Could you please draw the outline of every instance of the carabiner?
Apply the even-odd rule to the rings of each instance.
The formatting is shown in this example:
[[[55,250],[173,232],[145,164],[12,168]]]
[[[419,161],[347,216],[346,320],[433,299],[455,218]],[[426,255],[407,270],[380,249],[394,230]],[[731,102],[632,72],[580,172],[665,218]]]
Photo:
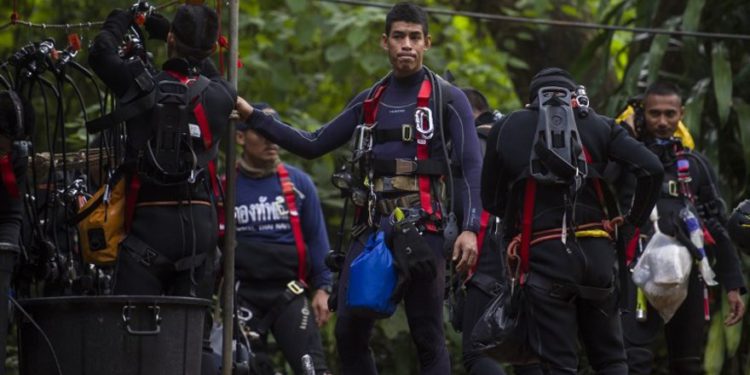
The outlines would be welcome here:
[[[417,107],[415,113],[415,127],[417,131],[421,135],[423,140],[428,140],[432,138],[434,133],[434,127],[432,113],[430,108],[426,107]],[[424,125],[424,117],[427,117],[427,124],[428,126],[425,130]]]

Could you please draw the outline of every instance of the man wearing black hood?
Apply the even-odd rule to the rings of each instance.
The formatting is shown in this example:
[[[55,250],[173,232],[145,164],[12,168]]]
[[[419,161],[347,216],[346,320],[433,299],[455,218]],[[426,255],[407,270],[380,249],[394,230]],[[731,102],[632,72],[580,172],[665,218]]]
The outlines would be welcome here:
[[[590,364],[598,374],[628,374],[616,296],[613,290],[614,270],[616,258],[612,240],[613,225],[608,219],[605,191],[599,178],[607,161],[612,160],[628,165],[635,170],[638,180],[633,208],[620,220],[638,224],[645,222],[657,198],[663,171],[657,159],[611,120],[583,107],[573,111],[574,102],[568,94],[578,87],[568,72],[558,68],[546,68],[539,72],[531,82],[530,106],[507,115],[494,126],[489,135],[482,173],[481,192],[483,207],[492,214],[503,217],[503,230],[506,241],[519,257],[522,291],[526,294],[525,316],[529,321],[529,343],[549,374],[577,374],[577,338],[580,337],[587,351]],[[551,116],[547,129],[554,134],[546,145],[542,138],[535,144],[541,113],[551,113],[552,104],[567,110],[567,119]],[[570,144],[570,156],[555,154],[572,166],[572,174],[565,174],[571,169],[559,169],[549,153],[561,144]],[[559,127],[580,137],[559,138]],[[540,90],[547,87],[558,87],[554,89]]]
[[[210,151],[214,149],[229,120],[236,98],[235,89],[220,76],[208,58],[214,50],[218,36],[218,17],[213,10],[203,5],[183,5],[178,8],[171,24],[155,12],[148,15],[145,25],[150,37],[167,40],[169,58],[162,66],[162,71],[146,75],[136,60],[125,60],[117,53],[124,35],[134,21],[134,13],[115,9],[108,17],[90,49],[89,62],[96,73],[114,93],[123,107],[151,93],[149,82],[160,86],[163,81],[176,88],[181,82],[189,87],[205,84],[204,89],[192,99],[188,122],[190,131],[181,142],[188,144],[194,156],[208,155],[204,165],[194,166],[190,178],[167,180],[160,165],[144,155],[157,153],[161,150],[152,150],[152,140],[161,126],[153,121],[154,109],[148,109],[126,121],[127,134],[125,160],[121,169],[128,178],[128,195],[134,202],[128,233],[117,260],[114,287],[115,294],[155,295],[164,294],[209,298],[212,286],[211,259],[218,242],[218,228],[213,189],[216,184],[213,161]]]

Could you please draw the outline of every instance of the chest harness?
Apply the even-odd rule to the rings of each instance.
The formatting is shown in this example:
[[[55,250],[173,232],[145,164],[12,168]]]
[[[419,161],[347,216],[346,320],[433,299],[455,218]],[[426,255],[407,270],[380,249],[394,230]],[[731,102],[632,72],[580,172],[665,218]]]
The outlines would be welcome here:
[[[387,85],[385,80],[378,84],[373,93],[363,104],[363,124],[359,125],[356,130],[354,161],[360,161],[360,170],[365,171],[365,186],[369,188],[365,202],[362,198],[353,197],[356,205],[363,207],[366,203],[368,225],[372,226],[378,208],[381,214],[387,214],[396,207],[409,208],[417,202],[408,195],[393,199],[381,198],[379,203],[375,190],[391,187],[404,191],[418,192],[418,201],[422,216],[426,219],[424,223],[425,229],[432,232],[438,232],[438,224],[442,218],[441,212],[433,207],[433,177],[442,176],[445,171],[445,164],[430,159],[429,143],[436,136],[432,110],[428,107],[433,90],[433,86],[428,74],[422,82],[418,93],[413,128],[409,125],[402,125],[401,129],[385,130],[376,129],[379,103]],[[402,159],[373,159],[372,154],[373,144],[399,140],[406,142],[416,141],[416,160]],[[416,186],[405,181],[401,176],[416,176]]]

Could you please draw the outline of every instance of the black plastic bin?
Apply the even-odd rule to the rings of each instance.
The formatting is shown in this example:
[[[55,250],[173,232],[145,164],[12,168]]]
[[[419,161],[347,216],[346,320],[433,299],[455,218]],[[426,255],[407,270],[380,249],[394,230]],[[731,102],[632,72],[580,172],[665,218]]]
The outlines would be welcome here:
[[[80,296],[27,299],[20,302],[22,306],[33,318],[49,339],[54,350],[63,375],[200,375],[201,356],[204,316],[210,304],[208,300],[183,297],[149,296]],[[58,371],[53,354],[40,332],[27,317],[18,312],[20,369],[22,375],[57,375]]]

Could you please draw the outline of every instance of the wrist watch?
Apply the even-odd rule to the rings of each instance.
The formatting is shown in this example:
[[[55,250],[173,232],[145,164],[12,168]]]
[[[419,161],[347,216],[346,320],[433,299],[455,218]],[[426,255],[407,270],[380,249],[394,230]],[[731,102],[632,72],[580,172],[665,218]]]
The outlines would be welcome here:
[[[321,286],[317,289],[324,291],[330,295],[332,294],[332,286],[330,285],[325,285]]]

